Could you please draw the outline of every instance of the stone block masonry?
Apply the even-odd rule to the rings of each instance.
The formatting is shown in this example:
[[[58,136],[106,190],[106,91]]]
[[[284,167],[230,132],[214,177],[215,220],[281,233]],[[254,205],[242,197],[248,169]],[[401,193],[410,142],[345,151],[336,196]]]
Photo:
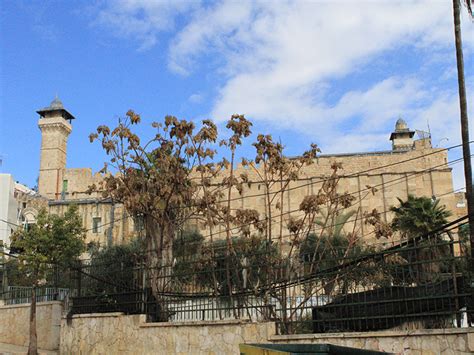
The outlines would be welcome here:
[[[145,315],[134,315],[126,316],[120,313],[92,314],[74,316],[70,325],[64,318],[62,324],[60,354],[190,354],[239,354],[239,343],[264,343],[274,333],[275,327],[274,323],[261,323],[238,321],[191,322],[181,323],[145,323]]]
[[[10,344],[21,346],[28,346],[29,340],[29,326],[30,304],[23,304],[19,305],[0,306],[0,342]],[[37,325],[38,347],[47,350],[58,350],[60,341],[60,333],[62,310],[62,303],[58,301],[53,301],[49,302],[37,303]]]
[[[395,354],[426,355],[436,355],[440,354],[447,355],[474,354],[474,328],[453,328],[451,329],[428,329],[404,331],[393,331],[353,333],[313,334],[289,335],[276,335],[269,338],[270,342],[275,343],[288,343],[292,344],[301,343],[306,343],[322,344],[326,343],[369,350],[381,351]]]
[[[62,312],[61,302],[38,303],[37,318],[39,348],[47,350],[60,350],[60,354],[239,354],[239,343],[323,343],[402,354],[474,354],[474,328],[443,329],[354,333],[276,335],[274,322],[259,323],[240,320],[204,322],[145,323],[145,315],[125,315],[121,313],[107,313],[76,315],[71,319],[61,318]],[[27,346],[29,339],[29,305],[0,306],[0,342],[20,346]]]
[[[302,168],[296,181],[291,181],[282,201],[275,199],[270,208],[273,222],[272,235],[279,235],[280,224],[284,224],[283,234],[288,234],[286,226],[290,217],[296,218],[301,215],[299,208],[301,201],[308,195],[317,193],[332,172],[331,166],[335,163],[342,163],[338,191],[351,193],[355,200],[350,210],[359,214],[359,218],[354,217],[351,222],[346,224],[346,231],[355,231],[369,243],[374,234],[370,226],[364,224],[362,214],[376,209],[382,214],[382,218],[389,222],[391,218],[390,207],[398,203],[397,198],[406,199],[409,194],[439,198],[449,211],[457,211],[453,190],[451,168],[448,164],[447,150],[432,148],[430,138],[424,137],[416,141],[412,140],[416,131],[409,129],[407,124],[402,118],[395,123],[395,130],[391,133],[392,149],[387,151],[330,155],[321,155],[310,165]],[[123,205],[104,199],[101,193],[87,194],[88,187],[92,185],[100,186],[105,177],[100,174],[93,174],[91,168],[70,168],[66,167],[67,153],[67,139],[73,128],[70,122],[75,119],[64,107],[59,98],[55,98],[49,106],[37,111],[40,116],[38,123],[41,130],[42,140],[38,192],[49,201],[49,213],[62,214],[70,204],[77,204],[86,230],[86,242],[94,241],[103,245],[126,243],[138,234],[139,230]],[[239,192],[234,186],[231,190],[231,209],[241,208],[257,210],[261,220],[265,218],[268,211],[265,198],[265,189],[260,172],[239,164],[234,167],[235,176],[248,175],[249,185],[245,184]],[[214,231],[216,239],[225,237],[225,228],[220,224]],[[197,227],[205,237],[208,231],[197,221],[188,221],[193,227]],[[214,178],[213,183],[219,184],[228,171]],[[275,184],[268,193],[273,194],[277,193],[279,184]],[[376,187],[377,191],[368,189],[367,186]],[[281,213],[282,219],[277,218]]]
[[[108,314],[97,314],[77,315],[68,323],[66,319],[62,320],[60,354],[218,354],[239,354],[239,344],[244,343],[326,343],[370,350],[376,350],[399,354],[470,354],[474,352],[474,328],[427,330],[393,331],[358,333],[281,335],[275,335],[275,324],[271,322],[261,323],[238,321],[190,322],[174,323],[145,323],[145,315],[124,315],[120,313],[110,313]]]

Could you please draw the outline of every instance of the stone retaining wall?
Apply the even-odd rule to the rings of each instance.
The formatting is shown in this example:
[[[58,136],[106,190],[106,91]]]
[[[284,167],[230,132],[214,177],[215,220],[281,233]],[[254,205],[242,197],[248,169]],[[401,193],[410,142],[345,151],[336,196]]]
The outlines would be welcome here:
[[[218,354],[239,354],[239,344],[247,342],[252,343],[259,343],[266,342],[269,337],[274,334],[275,327],[273,323],[259,323],[239,321],[188,322],[178,323],[145,323],[145,315],[130,315],[126,316],[120,313],[75,315],[68,326],[66,318],[62,321],[60,353],[65,354]]]
[[[30,304],[0,306],[0,342],[22,346],[27,346],[29,342],[29,328]],[[47,350],[59,350],[62,306],[62,303],[58,301],[52,301],[50,302],[42,302],[37,304],[37,325],[38,347]]]
[[[145,323],[145,316],[141,315],[126,316],[121,313],[77,315],[68,323],[63,319],[61,329],[61,354],[239,354],[239,344],[244,343],[327,343],[364,349],[384,351],[397,354],[470,354],[474,352],[474,329],[417,330],[413,331],[393,331],[362,333],[316,334],[282,336],[275,334],[275,325],[271,323],[256,323],[240,321],[189,322],[177,323]]]
[[[61,319],[62,306],[61,302],[54,301],[37,304],[38,347],[47,350],[60,350],[61,354],[239,354],[239,343],[326,343],[372,350],[384,351],[399,354],[474,354],[474,328],[353,333],[290,335],[276,335],[274,323],[259,323],[239,321],[189,322],[177,323],[145,323],[145,315],[133,315],[127,316],[120,313],[76,315],[72,320]],[[27,347],[29,339],[29,319],[30,305],[0,306],[0,342]]]
[[[327,343],[370,350],[382,351],[397,354],[423,355],[454,354],[474,354],[474,328],[456,328],[454,329],[413,330],[411,331],[392,331],[357,333],[310,334],[302,335],[289,335],[285,336],[279,335],[270,336],[269,341],[273,343]]]

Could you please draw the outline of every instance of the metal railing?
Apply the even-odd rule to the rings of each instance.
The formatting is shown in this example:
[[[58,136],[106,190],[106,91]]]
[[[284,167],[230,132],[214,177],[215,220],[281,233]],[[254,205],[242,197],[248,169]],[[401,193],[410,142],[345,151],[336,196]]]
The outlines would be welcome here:
[[[7,286],[2,293],[1,298],[5,305],[27,304],[31,302],[31,293],[32,289],[31,287],[17,286]],[[69,296],[70,290],[66,288],[42,287],[36,289],[36,302],[59,301],[64,301]]]

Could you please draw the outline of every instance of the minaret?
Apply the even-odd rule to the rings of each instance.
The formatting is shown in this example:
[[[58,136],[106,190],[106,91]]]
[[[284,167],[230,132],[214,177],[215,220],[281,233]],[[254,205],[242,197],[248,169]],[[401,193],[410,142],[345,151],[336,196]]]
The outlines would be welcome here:
[[[71,121],[74,117],[64,108],[62,103],[57,96],[51,103],[50,106],[36,111],[40,116],[38,124],[42,134],[41,151],[39,180],[38,185],[38,190],[40,194],[49,199],[59,199],[63,181],[64,172],[66,167],[67,145],[67,139],[72,130]]]
[[[392,142],[392,150],[396,151],[400,151],[413,149],[413,143],[414,145],[413,138],[415,132],[409,129],[406,122],[401,118],[399,118],[396,123],[395,127],[395,131],[391,133],[390,139]]]

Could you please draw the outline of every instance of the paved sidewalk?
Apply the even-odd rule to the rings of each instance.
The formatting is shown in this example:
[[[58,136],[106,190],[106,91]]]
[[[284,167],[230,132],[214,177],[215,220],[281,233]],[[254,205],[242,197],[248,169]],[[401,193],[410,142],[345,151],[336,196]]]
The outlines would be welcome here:
[[[28,347],[27,349],[27,347],[10,344],[4,343],[0,343],[0,355],[21,354],[27,354]],[[40,354],[49,355],[56,355],[60,353],[57,351],[53,351],[38,349],[38,353]]]

